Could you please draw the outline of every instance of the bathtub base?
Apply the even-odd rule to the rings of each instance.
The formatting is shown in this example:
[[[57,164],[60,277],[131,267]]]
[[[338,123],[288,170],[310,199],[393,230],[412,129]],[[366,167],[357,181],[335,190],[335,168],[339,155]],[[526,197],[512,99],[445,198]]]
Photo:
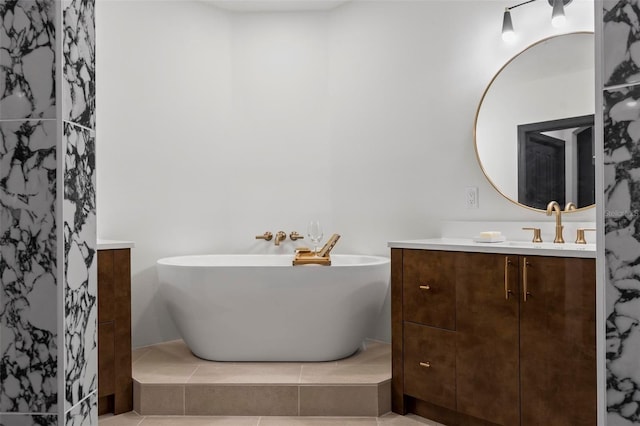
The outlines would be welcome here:
[[[318,363],[267,363],[211,362],[195,357],[182,341],[174,341],[145,348],[134,351],[133,375],[134,379],[134,410],[142,415],[252,416],[343,416],[376,417],[391,411],[391,377],[390,344],[366,340],[366,349],[358,351],[354,356],[334,362]]]

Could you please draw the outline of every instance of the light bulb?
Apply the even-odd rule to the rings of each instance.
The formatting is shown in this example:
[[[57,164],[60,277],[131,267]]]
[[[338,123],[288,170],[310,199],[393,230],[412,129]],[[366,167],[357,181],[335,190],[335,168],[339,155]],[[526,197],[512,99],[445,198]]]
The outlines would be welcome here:
[[[512,30],[508,31],[504,31],[502,34],[502,40],[508,43],[511,43],[515,41],[516,35],[515,37],[515,32]]]
[[[558,28],[563,27],[566,23],[566,18],[564,15],[560,15],[558,16],[552,17],[551,23],[553,27]]]
[[[566,24],[566,19],[564,11],[564,4],[563,0],[554,0],[553,3],[552,17],[551,22],[553,27],[557,28],[561,27]]]
[[[502,35],[502,39],[506,42],[513,42],[515,39],[515,35],[511,18],[509,9],[505,9],[503,18]]]

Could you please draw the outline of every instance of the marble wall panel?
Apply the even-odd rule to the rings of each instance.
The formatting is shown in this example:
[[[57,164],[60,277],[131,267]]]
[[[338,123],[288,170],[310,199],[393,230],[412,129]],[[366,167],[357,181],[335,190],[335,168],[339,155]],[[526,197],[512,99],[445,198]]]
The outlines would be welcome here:
[[[67,412],[65,418],[65,426],[91,426],[97,424],[98,414],[97,397],[96,392],[94,392],[80,403]]]
[[[0,121],[0,343],[0,412],[55,412],[57,408],[57,277],[56,197],[56,121]]]
[[[605,89],[603,93],[604,153],[604,191],[605,207],[604,212],[606,271],[606,340],[607,426],[618,426],[640,424],[640,223],[640,109],[640,13],[637,2],[626,0],[605,0],[601,3],[603,7],[602,41],[603,45],[602,72]]]
[[[6,0],[0,2],[0,119],[41,118],[55,118],[55,78],[55,0]]]
[[[64,200],[63,207],[64,229],[65,307],[65,368],[66,396],[65,410],[69,409],[97,389],[97,262],[95,184],[95,137],[93,132],[65,121],[64,126],[64,137],[66,149],[64,180]]]
[[[40,415],[18,414],[0,414],[0,425],[5,426],[58,426],[58,415]]]
[[[63,119],[79,124],[85,127],[95,129],[95,0],[66,0],[64,8],[64,23],[63,54],[64,58],[63,75]]]
[[[605,251],[607,267],[606,296],[606,340],[607,408],[609,426],[640,424],[640,317],[640,229],[640,128],[640,86],[630,86],[604,92],[604,152],[605,188]]]

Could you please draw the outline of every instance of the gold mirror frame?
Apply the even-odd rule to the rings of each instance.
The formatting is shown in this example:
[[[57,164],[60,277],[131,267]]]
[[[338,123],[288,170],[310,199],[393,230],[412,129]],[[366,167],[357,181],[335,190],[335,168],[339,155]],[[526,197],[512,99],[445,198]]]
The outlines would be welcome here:
[[[487,94],[495,81],[505,68],[509,66],[514,60],[532,48],[555,38],[569,35],[582,34],[589,34],[594,35],[594,32],[588,31],[577,31],[573,32],[555,35],[542,39],[528,46],[508,60],[495,74],[487,86],[483,93],[477,108],[474,120],[473,135],[476,158],[481,169],[485,177],[497,192],[512,203],[521,207],[537,212],[546,213],[545,210],[532,207],[521,203],[507,196],[494,182],[489,176],[482,163],[480,157],[478,150],[477,137],[477,129],[478,119],[483,102]],[[594,208],[596,204],[594,204],[577,209],[568,211],[564,213],[580,212],[589,209]],[[594,82],[594,91],[595,89],[595,80]]]

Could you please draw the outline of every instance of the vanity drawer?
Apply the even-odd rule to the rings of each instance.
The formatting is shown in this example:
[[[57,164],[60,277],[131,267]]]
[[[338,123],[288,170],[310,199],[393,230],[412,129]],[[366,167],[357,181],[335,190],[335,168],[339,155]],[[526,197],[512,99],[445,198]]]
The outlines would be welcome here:
[[[455,331],[455,254],[444,251],[404,250],[403,255],[403,312],[404,320]]]
[[[408,395],[450,409],[456,410],[456,353],[455,332],[425,326],[404,321],[404,392]]]

